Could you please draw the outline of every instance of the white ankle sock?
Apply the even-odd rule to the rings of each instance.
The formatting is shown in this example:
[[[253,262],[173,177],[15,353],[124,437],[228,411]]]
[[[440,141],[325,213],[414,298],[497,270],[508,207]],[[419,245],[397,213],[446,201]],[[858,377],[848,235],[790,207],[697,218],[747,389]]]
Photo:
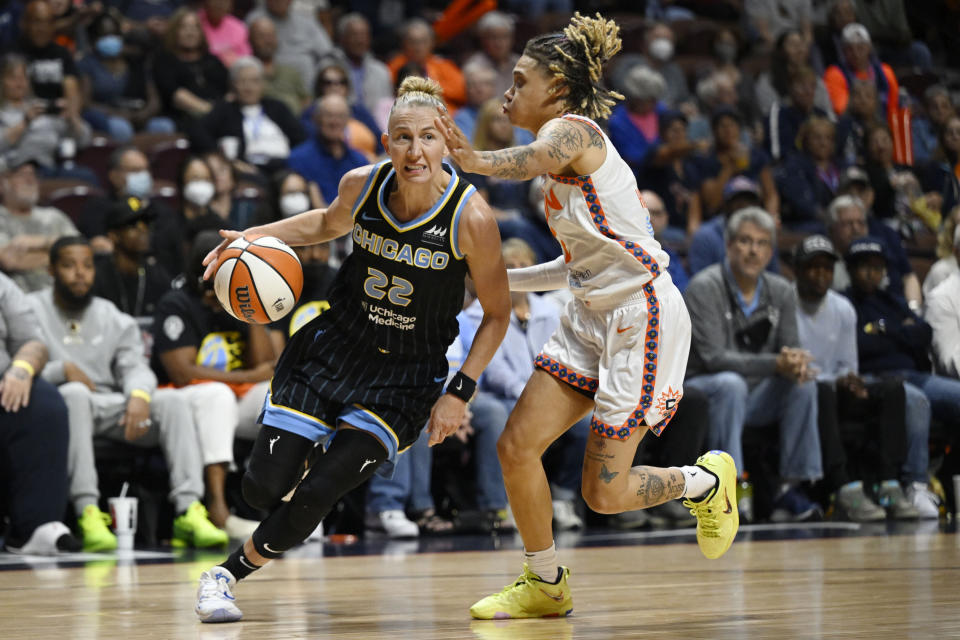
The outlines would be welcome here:
[[[685,488],[682,497],[686,497],[695,500],[700,498],[707,494],[715,485],[717,481],[716,477],[712,474],[697,466],[691,465],[679,467],[685,479]]]
[[[524,559],[530,570],[543,580],[544,582],[553,583],[557,582],[558,568],[558,562],[555,544],[552,543],[550,547],[541,551],[531,552],[524,550]]]

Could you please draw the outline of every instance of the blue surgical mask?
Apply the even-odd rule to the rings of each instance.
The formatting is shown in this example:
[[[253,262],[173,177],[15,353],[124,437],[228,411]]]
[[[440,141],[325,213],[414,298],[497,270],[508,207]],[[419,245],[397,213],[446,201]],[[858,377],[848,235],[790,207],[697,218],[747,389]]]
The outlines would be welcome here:
[[[151,175],[149,171],[144,170],[126,174],[126,193],[131,196],[141,199],[148,199],[152,194],[153,184]]]
[[[123,39],[118,35],[108,35],[100,38],[96,41],[95,46],[98,53],[104,57],[109,58],[113,58],[117,57],[121,54],[123,47]]]

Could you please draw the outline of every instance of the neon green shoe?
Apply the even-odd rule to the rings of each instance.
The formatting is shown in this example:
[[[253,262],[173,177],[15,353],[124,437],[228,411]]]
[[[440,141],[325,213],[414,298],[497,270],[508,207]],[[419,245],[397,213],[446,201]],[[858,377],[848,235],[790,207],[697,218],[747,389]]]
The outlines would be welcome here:
[[[185,513],[175,519],[173,525],[173,535],[172,546],[177,547],[185,547],[204,548],[226,546],[229,540],[227,533],[214,525],[208,518],[207,511],[201,502],[195,501],[190,505]]]
[[[86,505],[78,521],[83,541],[83,550],[91,552],[112,551],[117,548],[117,538],[108,526],[112,520],[110,515],[102,512],[95,504]]]
[[[545,583],[540,577],[533,573],[525,562],[523,574],[512,584],[504,588],[501,592],[485,597],[470,608],[472,618],[481,619],[533,618],[566,616],[573,612],[572,598],[568,583],[569,569],[561,566],[562,576],[557,584]]]
[[[717,559],[729,549],[736,535],[739,525],[739,517],[736,496],[736,468],[732,457],[726,452],[714,450],[704,454],[696,461],[696,465],[715,475],[717,479],[717,485],[701,501],[684,500],[683,504],[698,518],[697,537],[699,547],[704,556],[710,559]]]

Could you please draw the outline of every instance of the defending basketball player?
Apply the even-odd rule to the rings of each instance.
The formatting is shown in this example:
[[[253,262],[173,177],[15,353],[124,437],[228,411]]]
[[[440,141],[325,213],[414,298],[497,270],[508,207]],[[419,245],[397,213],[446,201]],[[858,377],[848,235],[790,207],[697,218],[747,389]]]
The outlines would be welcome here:
[[[583,415],[594,411],[584,463],[582,493],[589,507],[603,514],[646,508],[680,497],[698,518],[697,537],[701,551],[709,558],[717,558],[728,550],[739,526],[734,487],[736,472],[731,456],[723,452],[707,452],[693,465],[680,468],[631,467],[638,444],[648,429],[658,435],[667,426],[682,395],[682,384],[690,342],[690,322],[684,302],[666,270],[668,257],[657,244],[633,174],[594,120],[607,117],[619,95],[601,88],[602,65],[621,48],[615,22],[575,15],[566,30],[530,39],[514,69],[514,85],[506,92],[504,108],[512,123],[537,135],[530,145],[489,152],[476,152],[446,113],[437,120],[452,156],[465,171],[520,180],[546,174],[544,197],[548,224],[564,250],[554,262],[508,271],[511,289],[533,291],[570,287],[574,294],[559,327],[536,360],[537,367],[517,403],[497,446],[509,501],[526,549],[523,573],[515,583],[473,605],[470,615],[481,619],[567,615],[572,611],[567,568],[559,567],[551,530],[551,496],[540,458],[549,445]]]
[[[434,121],[443,104],[437,83],[413,76],[402,83],[382,140],[390,160],[348,172],[339,183],[339,194],[329,206],[242,232],[274,236],[292,246],[317,244],[351,232],[355,250],[342,265],[328,296],[330,308],[300,329],[288,343],[278,363],[261,419],[262,424],[242,486],[245,499],[252,505],[270,512],[251,537],[222,564],[205,572],[201,578],[195,612],[203,622],[227,622],[241,619],[232,591],[236,582],[306,539],[340,498],[380,469],[389,470],[398,453],[413,444],[427,420],[432,444],[457,431],[479,377],[500,344],[510,318],[510,302],[497,225],[486,202],[442,160],[447,150]],[[444,392],[448,366],[445,352],[459,331],[456,316],[462,307],[465,275],[469,269],[485,313],[469,355]],[[221,231],[225,241],[204,260],[210,278],[220,251],[242,233]],[[301,482],[305,461],[317,442],[323,447]],[[281,499],[296,487],[288,503]]]

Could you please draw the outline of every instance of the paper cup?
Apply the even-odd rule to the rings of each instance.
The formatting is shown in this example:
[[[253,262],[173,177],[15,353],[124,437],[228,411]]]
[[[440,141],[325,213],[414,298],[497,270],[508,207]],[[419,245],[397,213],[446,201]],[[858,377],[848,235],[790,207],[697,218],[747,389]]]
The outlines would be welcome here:
[[[109,508],[113,527],[118,539],[118,549],[132,549],[134,536],[137,526],[137,497],[114,497],[108,499]]]

